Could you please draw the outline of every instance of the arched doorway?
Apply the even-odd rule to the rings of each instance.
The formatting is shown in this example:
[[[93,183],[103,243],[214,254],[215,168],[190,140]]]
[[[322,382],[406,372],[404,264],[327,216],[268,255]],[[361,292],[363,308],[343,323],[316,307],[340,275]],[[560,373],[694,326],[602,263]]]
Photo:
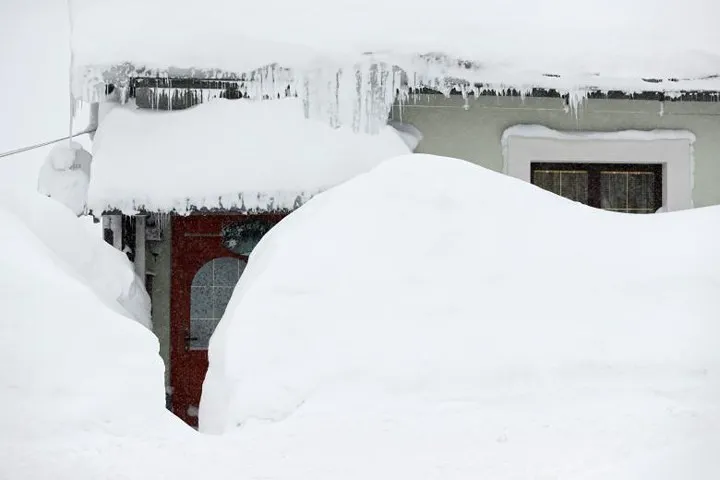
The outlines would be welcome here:
[[[191,426],[198,426],[197,416],[203,381],[208,367],[208,343],[227,306],[233,291],[245,268],[251,249],[268,229],[280,220],[281,215],[206,215],[174,216],[172,220],[171,340],[171,363],[172,411]]]

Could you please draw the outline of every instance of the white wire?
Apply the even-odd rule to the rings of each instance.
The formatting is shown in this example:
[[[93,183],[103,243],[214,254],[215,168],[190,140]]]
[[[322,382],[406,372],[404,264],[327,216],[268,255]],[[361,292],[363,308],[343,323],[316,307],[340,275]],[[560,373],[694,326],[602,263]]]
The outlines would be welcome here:
[[[81,132],[75,133],[71,135],[37,144],[5,152],[0,153],[0,158],[2,158],[21,153],[43,147],[66,140],[70,140],[75,137],[94,132],[97,129],[93,127],[85,130]]]

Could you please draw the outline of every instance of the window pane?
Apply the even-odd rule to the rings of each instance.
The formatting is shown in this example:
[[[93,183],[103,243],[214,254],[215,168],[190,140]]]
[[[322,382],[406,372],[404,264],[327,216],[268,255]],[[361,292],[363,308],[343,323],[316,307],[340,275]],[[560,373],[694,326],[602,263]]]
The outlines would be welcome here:
[[[615,172],[610,171],[601,173],[601,208],[615,211],[631,213],[655,213],[655,192],[654,188],[655,176],[652,172],[638,172],[634,171],[622,172]]]
[[[209,261],[199,269],[192,281],[190,304],[190,338],[187,345],[191,349],[207,349],[211,335],[222,317],[238,280],[245,267],[246,263],[236,258],[224,257]]]
[[[601,208],[604,209],[623,212],[627,211],[627,175],[623,172],[601,172],[601,184],[600,188],[601,194]]]
[[[655,209],[655,174],[648,172],[639,172],[628,174],[628,208],[630,212],[645,213],[653,213]]]
[[[539,187],[566,198],[586,204],[588,203],[588,174],[586,171],[572,170],[536,170],[534,173],[534,184]]]
[[[188,347],[193,350],[202,349],[207,349],[209,344],[209,340],[218,322],[216,319],[208,318],[204,318],[200,319],[192,319],[190,327],[190,338],[188,343]]]
[[[213,318],[212,287],[208,286],[200,287],[194,285],[191,289],[191,304],[190,311],[191,319],[202,318]]]
[[[560,172],[554,171],[538,170],[534,172],[534,184],[539,187],[546,190],[556,194],[560,195],[561,190],[560,179]]]
[[[561,195],[566,198],[586,204],[588,201],[588,172],[563,172],[561,175]]]
[[[220,258],[213,260],[213,284],[217,286],[227,286],[234,287],[239,280],[240,268],[239,266],[240,262],[236,258],[225,257],[227,258]]]
[[[213,262],[208,262],[196,273],[192,281],[192,285],[200,287],[203,286],[208,286],[212,283],[213,267]]]
[[[213,317],[219,321],[222,317],[226,309],[231,297],[234,290],[234,286],[232,287],[218,286],[213,288]]]

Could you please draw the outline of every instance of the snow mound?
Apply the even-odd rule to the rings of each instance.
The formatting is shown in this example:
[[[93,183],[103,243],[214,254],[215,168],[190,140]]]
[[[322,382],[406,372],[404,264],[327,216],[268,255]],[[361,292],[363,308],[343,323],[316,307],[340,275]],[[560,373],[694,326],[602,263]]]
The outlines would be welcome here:
[[[157,478],[168,472],[178,479],[181,472],[197,476],[189,462],[172,460],[173,455],[189,459],[188,451],[197,451],[189,428],[165,409],[164,366],[158,352],[158,341],[150,331],[129,319],[123,308],[110,295],[113,289],[132,278],[131,266],[112,255],[112,249],[102,249],[102,239],[89,237],[84,222],[63,206],[36,193],[2,190],[0,195],[0,364],[0,478],[9,480]]]
[[[256,250],[210,343],[210,368],[204,383],[200,414],[200,430],[218,433],[244,426],[239,435],[270,429],[293,432],[291,445],[321,445],[369,476],[378,473],[349,452],[366,452],[375,464],[409,474],[448,470],[450,479],[482,475],[499,478],[553,478],[682,478],[681,471],[692,471],[694,478],[711,479],[720,466],[713,453],[719,446],[720,323],[717,318],[717,296],[720,291],[720,208],[710,208],[645,217],[611,213],[576,204],[522,182],[455,159],[410,154],[390,160],[364,175],[320,195],[285,219],[265,237]]]
[[[68,268],[68,261],[78,259],[90,242],[82,242],[77,226],[81,222],[62,207],[47,199],[33,203],[29,197],[23,198],[32,205],[23,211],[8,208],[7,198],[3,196],[0,206],[0,299],[0,361],[5,366],[0,373],[0,429],[3,433],[1,451],[6,454],[11,443],[47,437],[96,429],[119,434],[133,428],[139,429],[154,416],[159,419],[164,410],[163,365],[157,353],[157,340],[143,327],[110,309],[73,269]],[[61,227],[47,243],[37,237],[45,234],[40,219]],[[75,242],[74,252],[57,247],[60,243]],[[111,277],[116,271],[104,272]],[[32,213],[38,218],[28,218]]]
[[[89,208],[97,213],[113,207],[129,213],[136,210],[185,212],[191,208],[243,208],[249,210],[290,210],[317,192],[338,184],[377,165],[384,159],[410,152],[394,128],[386,127],[377,135],[357,134],[347,128],[332,128],[326,124],[304,118],[302,102],[298,98],[260,102],[219,99],[188,110],[168,113],[117,108],[112,110],[104,120],[95,136],[93,172],[89,193]]]
[[[88,286],[105,306],[116,313],[132,319],[149,328],[151,328],[150,299],[141,281],[134,272],[133,266],[125,254],[115,249],[103,241],[101,229],[95,228],[93,232],[87,224],[88,218],[78,219],[74,213],[61,204],[44,196],[9,187],[0,191],[0,206],[11,212],[40,240],[53,255],[55,263],[71,277]]]
[[[52,148],[40,170],[38,181],[38,191],[43,194],[54,199],[67,207],[77,215],[83,214],[86,206],[88,185],[90,178],[92,156],[77,142],[62,143],[57,144]]]

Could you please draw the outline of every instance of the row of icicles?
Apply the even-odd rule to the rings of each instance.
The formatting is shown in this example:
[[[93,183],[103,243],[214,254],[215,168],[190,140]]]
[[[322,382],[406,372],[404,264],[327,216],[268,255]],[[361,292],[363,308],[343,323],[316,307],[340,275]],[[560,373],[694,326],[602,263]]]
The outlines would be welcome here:
[[[306,117],[327,122],[334,127],[349,126],[355,131],[375,133],[387,123],[392,106],[397,104],[401,115],[404,104],[418,102],[423,96],[423,91],[432,90],[447,95],[453,90],[460,93],[469,107],[468,98],[472,96],[479,97],[483,91],[491,91],[500,96],[511,93],[523,97],[533,89],[519,90],[494,86],[481,87],[444,76],[443,72],[423,71],[409,72],[385,63],[370,63],[350,68],[320,68],[299,74],[276,66],[265,67],[239,80],[220,79],[214,88],[177,87],[172,85],[172,78],[159,76],[157,82],[135,91],[136,97],[143,96],[144,108],[171,110],[190,106],[223,97],[258,99],[272,99],[290,96],[302,98]],[[565,104],[566,111],[577,114],[587,97],[586,90],[568,93]],[[83,88],[82,97],[92,96],[94,101],[100,101],[102,95],[97,92],[105,89],[105,83],[99,84],[96,79],[96,85]],[[117,86],[116,96],[122,104],[127,100],[130,90],[126,84]]]

